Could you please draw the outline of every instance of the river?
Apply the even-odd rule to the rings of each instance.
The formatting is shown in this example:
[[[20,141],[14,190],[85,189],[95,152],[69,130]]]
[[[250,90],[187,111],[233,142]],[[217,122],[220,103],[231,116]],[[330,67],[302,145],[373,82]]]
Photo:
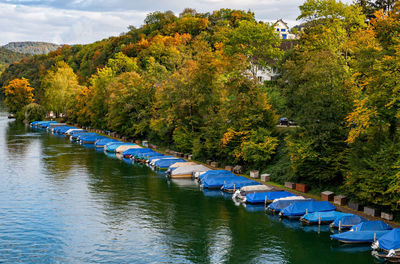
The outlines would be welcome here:
[[[144,166],[128,164],[104,153],[72,143],[59,136],[50,135],[43,131],[36,131],[7,119],[7,112],[1,111],[0,116],[0,263],[342,263],[378,263],[371,255],[368,246],[357,247],[341,245],[329,239],[330,230],[326,227],[302,226],[296,221],[282,220],[275,216],[266,215],[262,207],[247,207],[235,205],[229,195],[223,195],[218,191],[202,191],[192,180],[169,181],[161,174],[156,173]]]

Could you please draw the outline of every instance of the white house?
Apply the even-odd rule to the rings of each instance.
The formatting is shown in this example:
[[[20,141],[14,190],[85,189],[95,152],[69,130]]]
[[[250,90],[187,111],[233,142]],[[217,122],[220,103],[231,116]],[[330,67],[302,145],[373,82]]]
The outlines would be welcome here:
[[[288,25],[281,19],[280,19],[276,21],[274,25],[276,31],[279,35],[281,39],[294,39],[296,38],[295,34],[290,33],[290,29]]]
[[[276,68],[271,66],[266,68],[264,68],[258,65],[252,65],[252,71],[253,73],[256,77],[259,82],[269,81],[273,79],[277,74],[277,72]],[[277,20],[274,25],[276,32],[277,32],[279,37],[284,40],[296,39],[296,35],[291,33],[290,34],[290,29],[287,24],[281,19]],[[284,45],[282,48],[285,49]]]

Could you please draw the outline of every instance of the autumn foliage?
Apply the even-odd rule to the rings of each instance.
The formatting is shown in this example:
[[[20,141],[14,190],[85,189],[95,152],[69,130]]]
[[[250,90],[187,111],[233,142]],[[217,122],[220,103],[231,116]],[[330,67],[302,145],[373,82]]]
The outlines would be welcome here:
[[[33,95],[34,88],[30,86],[29,81],[24,78],[19,79],[15,79],[10,81],[8,85],[4,87],[4,93],[6,97],[5,99],[5,103],[10,113],[16,113],[20,111],[27,105],[34,102]]]

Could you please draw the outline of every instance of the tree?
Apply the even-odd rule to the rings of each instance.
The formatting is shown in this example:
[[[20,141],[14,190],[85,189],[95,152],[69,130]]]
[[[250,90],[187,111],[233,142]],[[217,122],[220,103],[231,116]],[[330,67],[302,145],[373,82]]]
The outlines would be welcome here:
[[[48,111],[53,111],[57,117],[60,113],[65,114],[71,101],[76,94],[81,90],[81,86],[79,85],[77,77],[70,66],[63,61],[56,64],[53,68],[48,71],[46,76],[42,79],[42,87],[45,91],[44,93],[46,105]]]
[[[4,87],[4,93],[6,97],[5,99],[5,103],[8,109],[12,113],[16,113],[20,111],[27,105],[34,102],[33,95],[34,88],[31,87],[28,80],[24,78],[19,79],[15,79],[10,81],[8,85]]]
[[[345,172],[345,183],[344,190],[364,203],[382,206],[388,210],[399,211],[400,188],[399,177],[400,151],[400,136],[398,130],[400,114],[400,98],[399,94],[400,88],[400,64],[399,41],[398,37],[400,33],[400,4],[396,4],[391,12],[377,11],[369,28],[362,30],[355,35],[351,46],[354,56],[352,63],[355,72],[350,85],[356,96],[353,104],[353,108],[347,116],[347,123],[349,130],[347,141],[349,144],[348,167]]]
[[[245,55],[250,62],[254,65],[259,65],[265,67],[269,65],[271,60],[278,58],[281,53],[279,48],[280,44],[280,40],[276,33],[273,25],[260,22],[252,22],[245,20],[239,22],[238,27],[231,30],[227,33],[227,39],[225,43],[225,51],[231,56],[238,53]]]
[[[353,73],[351,67],[351,52],[349,48],[350,36],[355,32],[365,27],[365,18],[359,7],[345,4],[331,0],[307,0],[300,8],[302,12],[299,18],[307,21],[306,26],[298,45],[294,49],[283,65],[282,79],[280,81],[283,93],[286,98],[286,112],[290,118],[294,119],[299,126],[297,132],[286,138],[292,168],[298,179],[320,187],[329,184],[341,184],[343,177],[343,171],[345,167],[347,146],[345,142],[347,134],[346,117],[351,110],[355,95],[348,83],[351,79]]]

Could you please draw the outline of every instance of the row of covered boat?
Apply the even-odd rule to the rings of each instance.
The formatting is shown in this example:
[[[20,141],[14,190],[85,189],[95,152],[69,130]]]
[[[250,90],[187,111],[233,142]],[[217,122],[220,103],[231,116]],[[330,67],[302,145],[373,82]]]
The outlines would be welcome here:
[[[114,153],[121,159],[129,159],[137,163],[145,164],[153,169],[164,171],[168,177],[176,179],[190,178],[198,182],[203,189],[219,189],[226,193],[233,193],[232,198],[236,203],[255,204],[264,204],[267,211],[274,214],[278,214],[282,217],[299,220],[304,224],[311,225],[315,224],[322,225],[329,225],[333,230],[338,229],[330,238],[345,243],[373,243],[373,248],[377,251],[376,255],[393,262],[400,261],[400,229],[394,229],[389,225],[381,221],[369,221],[357,215],[337,211],[335,206],[327,201],[318,201],[299,196],[281,189],[264,185],[256,181],[235,174],[226,170],[214,170],[194,162],[188,162],[181,158],[162,154],[152,149],[140,146],[134,143],[128,143],[54,121],[32,122],[30,126],[48,130],[55,134],[60,134],[72,141],[82,144],[92,144],[95,148],[102,149],[106,152]]]

